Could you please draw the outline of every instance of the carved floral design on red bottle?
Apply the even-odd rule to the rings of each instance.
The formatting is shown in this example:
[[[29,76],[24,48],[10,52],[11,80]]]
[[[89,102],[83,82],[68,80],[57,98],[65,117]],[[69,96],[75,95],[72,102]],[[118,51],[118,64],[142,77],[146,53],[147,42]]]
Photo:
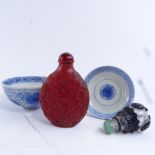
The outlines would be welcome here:
[[[44,83],[40,93],[40,100],[42,109],[45,115],[51,123],[55,125],[55,126],[64,127],[72,127],[79,123],[82,120],[86,113],[88,108],[89,100],[89,94],[87,86],[85,82],[79,74],[80,73],[76,72],[73,66],[74,59],[72,55],[68,53],[63,53],[59,58],[59,65],[55,72],[52,73],[47,79]]]

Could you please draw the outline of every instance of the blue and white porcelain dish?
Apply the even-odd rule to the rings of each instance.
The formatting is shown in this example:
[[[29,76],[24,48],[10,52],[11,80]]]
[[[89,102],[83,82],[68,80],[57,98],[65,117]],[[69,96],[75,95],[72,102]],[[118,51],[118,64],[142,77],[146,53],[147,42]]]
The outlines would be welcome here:
[[[98,118],[105,119],[111,119],[117,112],[121,110],[125,107],[130,105],[132,102],[134,98],[135,92],[133,83],[130,77],[122,70],[116,67],[110,66],[105,66],[97,68],[89,73],[85,79],[86,82],[89,90],[90,98],[90,102],[88,110],[88,113],[93,116]]]
[[[20,106],[21,106],[26,109],[35,109],[40,107],[39,98],[39,93],[43,83],[44,82],[46,78],[45,77],[35,76],[29,76],[27,77],[18,77],[10,78],[6,80],[3,81],[2,84],[4,90],[6,95],[9,99],[10,100],[14,103]]]

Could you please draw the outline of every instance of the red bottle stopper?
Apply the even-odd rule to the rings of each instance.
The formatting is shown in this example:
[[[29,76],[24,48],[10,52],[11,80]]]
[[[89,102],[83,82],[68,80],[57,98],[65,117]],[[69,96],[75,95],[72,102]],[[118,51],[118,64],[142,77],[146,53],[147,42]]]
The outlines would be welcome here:
[[[68,53],[63,53],[59,58],[59,65],[56,71],[51,74],[44,83],[40,93],[40,100],[42,109],[45,115],[52,124],[59,127],[72,127],[79,123],[83,118],[86,114],[89,102],[89,94],[88,89],[86,84],[82,78],[75,70],[73,66],[74,59],[72,55]]]

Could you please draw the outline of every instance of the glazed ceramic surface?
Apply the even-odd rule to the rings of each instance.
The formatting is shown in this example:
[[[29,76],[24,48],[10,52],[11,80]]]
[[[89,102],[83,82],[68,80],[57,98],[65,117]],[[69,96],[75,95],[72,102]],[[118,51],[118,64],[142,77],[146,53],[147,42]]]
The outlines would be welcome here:
[[[8,98],[14,103],[23,107],[23,108],[30,109],[34,109],[40,107],[39,98],[39,92],[42,86],[42,85],[46,78],[44,77],[34,76],[30,76],[32,77],[17,77],[8,79],[4,81],[3,80],[2,86],[3,84],[3,88]]]
[[[134,86],[132,81],[128,75],[125,72],[118,68],[110,66],[104,66],[106,67],[101,67],[94,70],[87,75],[86,79],[85,79],[88,86],[90,96],[90,100],[91,100],[88,112],[92,115],[99,118],[105,119],[111,119],[118,111],[122,110],[125,106],[130,105],[133,100],[134,96]]]
[[[89,94],[87,86],[85,82],[79,74],[75,70],[73,66],[74,59],[72,55],[68,53],[63,53],[59,58],[59,65],[56,71],[51,74],[47,79],[43,85],[40,95],[40,100],[42,109],[45,115],[52,124],[59,127],[72,127],[79,123],[83,118],[87,112],[88,107],[89,103]]]

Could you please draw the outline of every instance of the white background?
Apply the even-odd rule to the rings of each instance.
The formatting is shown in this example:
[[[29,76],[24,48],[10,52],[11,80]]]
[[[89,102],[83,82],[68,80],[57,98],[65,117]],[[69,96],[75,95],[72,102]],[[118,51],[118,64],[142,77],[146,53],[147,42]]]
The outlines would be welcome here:
[[[110,65],[119,67],[127,72],[131,77],[134,82],[136,91],[135,98],[135,102],[140,102],[147,106],[152,117],[152,123],[150,128],[142,134],[130,134],[126,135],[120,134],[114,134],[110,136],[106,135],[101,131],[103,120],[99,120],[86,116],[81,123],[74,128],[68,129],[57,128],[51,125],[46,119],[40,110],[30,111],[26,111],[8,101],[5,96],[2,89],[0,87],[0,155],[33,155],[31,154],[45,155],[74,155],[117,154],[121,155],[142,154],[140,155],[148,154],[152,155],[155,154],[154,144],[155,142],[155,130],[154,115],[155,105],[154,98],[155,86],[154,82],[155,76],[155,1],[153,0],[0,0],[0,81],[9,77],[29,75],[42,75],[46,76],[54,70],[57,66],[57,60],[60,53],[67,51],[73,54],[75,58],[75,68],[84,77],[93,69],[100,66]]]

